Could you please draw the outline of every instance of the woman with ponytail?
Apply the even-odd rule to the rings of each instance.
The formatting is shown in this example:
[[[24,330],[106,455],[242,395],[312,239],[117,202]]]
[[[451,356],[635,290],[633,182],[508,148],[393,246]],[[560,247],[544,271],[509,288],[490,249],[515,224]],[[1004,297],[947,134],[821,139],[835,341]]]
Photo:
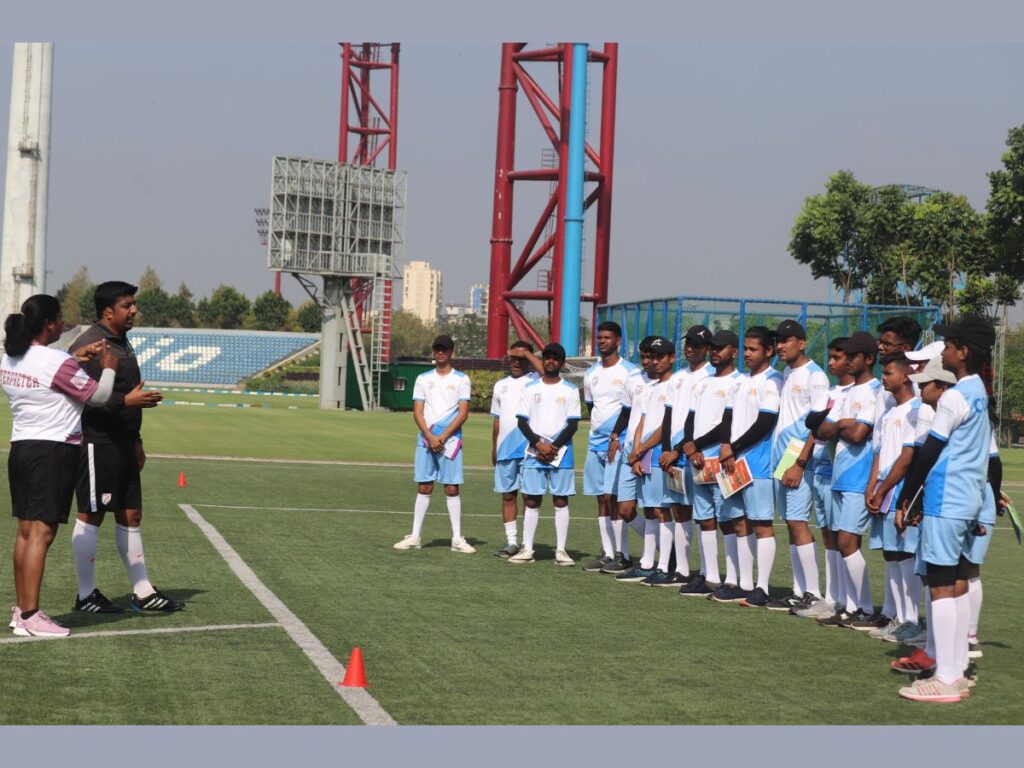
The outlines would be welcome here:
[[[978,522],[985,505],[989,480],[993,425],[990,416],[990,396],[991,350],[996,337],[992,323],[981,316],[966,314],[954,323],[934,326],[935,333],[945,338],[941,357],[942,367],[956,377],[956,384],[941,395],[927,440],[915,455],[897,502],[896,528],[902,531],[905,525],[921,524],[920,555],[926,565],[931,604],[930,624],[934,643],[935,672],[931,678],[921,679],[898,692],[906,699],[936,703],[956,703],[968,695],[972,681],[967,678],[971,608],[969,580],[977,575],[974,546],[976,537],[985,535],[985,527]],[[923,486],[923,519],[913,502]]]
[[[14,552],[14,576],[17,601],[12,610],[10,626],[18,636],[67,637],[71,632],[51,619],[39,609],[39,597],[46,556],[60,524],[67,522],[75,486],[82,437],[81,414],[85,405],[104,405],[112,393],[117,359],[100,343],[83,350],[78,359],[48,346],[60,338],[64,325],[58,300],[50,295],[35,295],[26,300],[19,313],[9,315],[4,324],[4,352],[0,367],[0,381],[11,405],[13,421],[8,467],[13,515],[18,521]],[[78,363],[100,355],[103,372],[98,382],[89,377]]]

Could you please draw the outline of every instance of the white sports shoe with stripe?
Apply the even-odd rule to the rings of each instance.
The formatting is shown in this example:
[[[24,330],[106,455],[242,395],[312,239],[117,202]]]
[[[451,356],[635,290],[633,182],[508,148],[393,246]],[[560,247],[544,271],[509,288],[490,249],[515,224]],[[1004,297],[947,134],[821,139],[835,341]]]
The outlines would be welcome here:
[[[468,554],[476,552],[476,549],[467,542],[465,538],[460,537],[451,539],[451,551]]]

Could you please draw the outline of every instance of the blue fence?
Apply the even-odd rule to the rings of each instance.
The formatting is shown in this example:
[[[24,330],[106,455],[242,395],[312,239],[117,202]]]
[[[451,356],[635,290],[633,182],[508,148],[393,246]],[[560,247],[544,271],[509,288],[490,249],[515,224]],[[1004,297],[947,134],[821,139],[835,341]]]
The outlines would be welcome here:
[[[686,330],[693,325],[702,324],[713,330],[731,329],[742,339],[747,328],[762,325],[774,330],[783,319],[793,319],[801,323],[807,331],[807,354],[824,366],[827,361],[827,345],[831,339],[864,330],[874,333],[877,326],[885,319],[896,316],[914,317],[926,331],[942,318],[938,307],[930,307],[831,303],[773,299],[679,296],[628,303],[603,305],[598,308],[598,322],[609,320],[619,323],[623,330],[621,354],[637,363],[639,341],[647,335],[661,335],[673,340],[678,350],[677,364],[683,364],[681,340]],[[742,354],[737,361],[742,370]]]
[[[319,341],[319,334],[168,328],[137,328],[129,333],[129,340],[135,350],[143,378],[145,382],[190,385],[232,386],[274,364],[291,356]]]

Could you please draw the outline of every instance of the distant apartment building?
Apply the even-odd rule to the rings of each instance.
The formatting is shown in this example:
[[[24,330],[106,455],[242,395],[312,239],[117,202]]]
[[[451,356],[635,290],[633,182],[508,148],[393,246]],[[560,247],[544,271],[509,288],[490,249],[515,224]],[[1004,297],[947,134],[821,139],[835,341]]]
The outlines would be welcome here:
[[[411,261],[406,263],[403,272],[403,310],[414,315],[424,322],[430,324],[438,321],[441,313],[443,292],[441,271],[432,268],[427,261]]]
[[[468,306],[470,312],[477,315],[486,316],[488,311],[489,285],[483,284],[475,284],[469,288],[469,297]]]

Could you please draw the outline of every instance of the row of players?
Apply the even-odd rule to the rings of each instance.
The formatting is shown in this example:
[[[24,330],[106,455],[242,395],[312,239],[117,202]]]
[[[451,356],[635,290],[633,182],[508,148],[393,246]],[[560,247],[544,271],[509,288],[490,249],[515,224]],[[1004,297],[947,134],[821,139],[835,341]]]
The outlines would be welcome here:
[[[590,408],[591,425],[584,471],[584,494],[597,497],[603,555],[583,567],[652,586],[678,586],[681,593],[812,617],[824,625],[850,627],[893,642],[924,642],[917,615],[922,575],[931,580],[930,598],[939,599],[940,613],[930,610],[928,646],[895,663],[894,669],[927,675],[899,692],[908,699],[953,703],[968,694],[967,657],[981,652],[967,637],[976,630],[981,598],[979,571],[995,520],[1001,470],[991,434],[988,393],[994,332],[988,320],[966,315],[959,323],[935,328],[946,340],[914,353],[922,330],[913,318],[893,318],[879,326],[879,340],[864,331],[830,343],[830,371],[840,382],[833,388],[823,370],[806,355],[806,333],[798,322],[786,320],[773,332],[761,326],[747,330],[742,344],[732,331],[693,326],[684,337],[685,365],[674,373],[675,346],[664,337],[650,337],[641,344],[642,370],[618,356],[622,333],[615,323],[602,323],[596,336],[601,359],[584,374],[584,399]],[[576,493],[572,442],[581,414],[578,390],[560,377],[566,354],[557,343],[546,346],[539,359],[520,341],[510,350],[510,375],[496,384],[492,402],[495,491],[501,494],[507,544],[497,553],[515,564],[531,564],[542,495],[550,492],[555,506],[556,565],[575,565],[566,548],[569,497]],[[436,369],[417,378],[413,413],[421,433],[416,454],[417,497],[412,531],[395,549],[417,549],[434,481],[444,483],[456,552],[474,552],[460,531],[461,427],[468,415],[469,379],[452,367],[453,342],[443,335],[434,342]],[[792,593],[772,601],[767,590],[776,548],[773,525],[776,509],[788,528],[793,579]],[[713,458],[729,473],[744,459],[754,482],[725,499],[716,484],[695,483],[693,475]],[[883,550],[887,576],[885,604],[876,612],[861,543],[870,528],[870,547]],[[810,519],[814,515],[825,545],[825,588],[822,592]],[[697,521],[701,567],[697,575],[688,573],[692,519]],[[639,564],[629,557],[628,528],[644,536]],[[524,494],[523,546],[517,546],[516,491]],[[930,520],[919,535],[917,493],[927,483],[923,509]],[[783,473],[775,472],[788,448],[797,456]],[[717,531],[724,539],[725,575],[720,575]],[[735,360],[742,348],[747,374],[738,374]],[[872,373],[879,357],[885,363],[881,382]],[[776,356],[787,366],[782,375],[771,366]],[[684,481],[671,488],[670,473]]]

